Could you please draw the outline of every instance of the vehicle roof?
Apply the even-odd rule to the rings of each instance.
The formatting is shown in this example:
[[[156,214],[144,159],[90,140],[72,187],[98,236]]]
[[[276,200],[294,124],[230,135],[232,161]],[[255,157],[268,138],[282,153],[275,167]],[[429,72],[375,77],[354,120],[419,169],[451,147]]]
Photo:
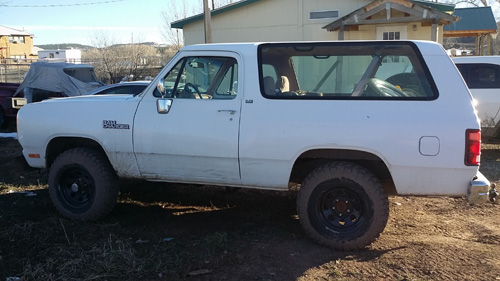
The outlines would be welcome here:
[[[140,80],[142,81],[128,81],[122,82],[115,84],[111,84],[107,86],[116,85],[125,85],[123,84],[127,85],[131,84],[140,85],[147,85],[151,83],[153,81],[144,81]]]
[[[452,60],[456,63],[483,63],[500,64],[500,56],[463,56],[461,57],[453,57]]]
[[[108,89],[123,86],[147,86],[152,82],[150,81],[132,81],[128,82],[122,82],[114,84],[105,85],[88,92],[84,95],[92,95]]]
[[[31,67],[50,68],[59,68],[66,69],[85,68],[89,68],[93,69],[94,68],[92,65],[84,64],[76,64],[61,62],[35,62],[31,64]]]
[[[259,45],[268,44],[284,44],[288,43],[293,44],[316,43],[320,44],[329,43],[344,43],[348,44],[353,43],[359,44],[364,42],[367,43],[382,43],[389,44],[399,42],[398,44],[402,42],[412,42],[417,45],[422,53],[433,54],[440,54],[444,53],[441,45],[435,42],[422,40],[404,40],[392,41],[370,40],[351,40],[347,41],[294,41],[272,42],[256,42],[234,43],[224,43],[202,44],[189,45],[182,48],[182,51],[222,51],[245,52],[255,52]]]

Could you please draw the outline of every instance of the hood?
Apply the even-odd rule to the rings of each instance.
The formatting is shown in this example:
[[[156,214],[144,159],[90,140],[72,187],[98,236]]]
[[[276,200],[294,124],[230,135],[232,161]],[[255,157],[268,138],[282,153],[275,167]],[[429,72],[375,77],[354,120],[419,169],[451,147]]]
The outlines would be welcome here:
[[[78,96],[61,98],[57,98],[49,99],[41,101],[41,103],[45,104],[46,103],[72,103],[79,102],[77,103],[83,102],[88,103],[97,102],[101,103],[108,102],[120,102],[129,100],[135,97],[131,95],[84,95],[82,96]]]

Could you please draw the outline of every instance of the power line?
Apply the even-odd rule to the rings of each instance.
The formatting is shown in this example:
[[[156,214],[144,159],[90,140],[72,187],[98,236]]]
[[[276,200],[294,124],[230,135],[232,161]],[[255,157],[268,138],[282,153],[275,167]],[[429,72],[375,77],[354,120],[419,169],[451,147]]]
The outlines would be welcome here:
[[[105,1],[88,2],[84,3],[64,4],[60,4],[40,5],[16,5],[0,4],[0,7],[21,8],[47,8],[60,7],[81,6],[104,4],[120,2],[121,2],[126,0],[107,0]]]

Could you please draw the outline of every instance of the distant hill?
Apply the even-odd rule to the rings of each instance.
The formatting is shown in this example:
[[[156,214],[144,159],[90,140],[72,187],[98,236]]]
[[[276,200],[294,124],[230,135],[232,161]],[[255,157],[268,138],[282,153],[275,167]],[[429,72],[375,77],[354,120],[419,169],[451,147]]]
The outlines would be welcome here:
[[[87,49],[94,48],[91,46],[74,43],[65,43],[63,44],[53,44],[37,45],[34,46],[41,48],[45,50],[53,50],[62,49],[60,50],[67,49],[72,49],[70,48],[77,49],[85,50]]]
[[[61,49],[61,50],[68,49],[72,49],[70,48],[84,50],[94,48],[93,46],[85,45],[74,43],[65,43],[63,44],[54,44],[36,45],[34,46],[41,48],[45,50],[54,50]],[[136,44],[147,45],[155,47],[164,46],[154,42],[143,42],[141,43],[134,43]],[[131,45],[129,44],[116,44],[113,46],[127,45]]]

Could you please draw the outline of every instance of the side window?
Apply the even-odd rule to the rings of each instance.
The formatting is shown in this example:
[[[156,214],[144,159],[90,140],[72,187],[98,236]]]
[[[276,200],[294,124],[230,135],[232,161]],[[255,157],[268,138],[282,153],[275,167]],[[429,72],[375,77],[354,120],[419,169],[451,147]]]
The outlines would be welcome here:
[[[238,83],[238,68],[236,62],[235,64],[229,65],[226,69],[225,73],[215,91],[212,96],[212,98],[217,99],[233,99],[237,95]]]
[[[180,60],[168,74],[164,78],[164,82],[165,96],[170,98],[193,99],[232,98],[236,97],[237,89],[237,73],[238,71],[236,59],[228,57],[187,57]],[[160,96],[159,92],[155,91],[155,96]]]
[[[483,63],[485,64],[456,64],[467,84],[470,89],[491,88],[500,88],[500,66],[498,65]]]
[[[412,43],[397,41],[387,42],[382,41],[367,43],[355,42],[343,43],[281,43],[267,44],[259,46],[260,82],[262,95],[267,98],[302,99],[384,99],[407,100],[432,100],[437,98],[438,93],[433,80],[417,48]]]

